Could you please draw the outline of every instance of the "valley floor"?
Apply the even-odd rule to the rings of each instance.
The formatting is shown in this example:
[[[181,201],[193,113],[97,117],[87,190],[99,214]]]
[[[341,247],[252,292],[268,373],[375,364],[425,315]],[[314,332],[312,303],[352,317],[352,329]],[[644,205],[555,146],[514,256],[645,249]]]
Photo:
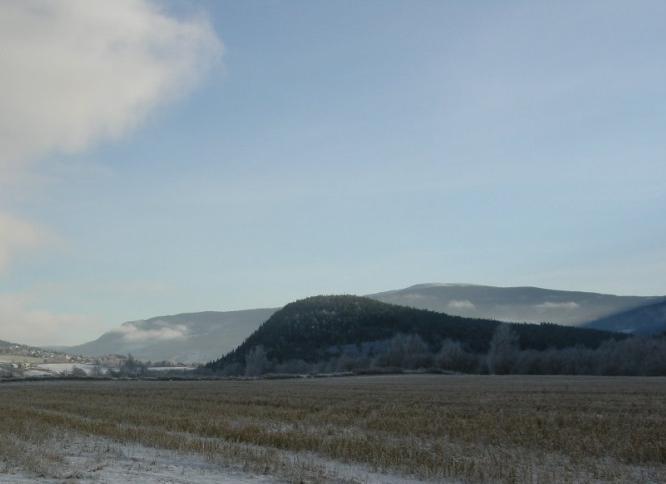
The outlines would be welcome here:
[[[153,482],[157,483],[260,482],[414,482],[666,482],[666,378],[406,375],[293,380],[145,382],[141,381],[53,381],[0,384],[0,482]]]

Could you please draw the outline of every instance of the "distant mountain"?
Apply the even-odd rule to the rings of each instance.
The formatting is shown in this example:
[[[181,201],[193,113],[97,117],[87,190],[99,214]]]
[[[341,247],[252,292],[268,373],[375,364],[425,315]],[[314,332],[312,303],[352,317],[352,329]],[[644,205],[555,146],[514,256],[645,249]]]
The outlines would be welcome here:
[[[461,284],[419,284],[407,288],[370,295],[371,298],[384,302],[468,317],[496,319],[502,321],[537,322],[550,322],[567,325],[577,325],[613,314],[664,300],[664,297],[619,296],[587,292],[554,290],[532,287],[501,287]]]
[[[421,309],[425,309],[465,317],[525,322],[549,322],[568,325],[576,325],[620,312],[644,306],[664,299],[656,297],[617,296],[585,292],[561,291],[530,287],[500,287],[460,284],[421,284],[402,289],[373,294],[367,297],[383,302]],[[213,311],[156,317],[145,320],[127,322],[94,341],[76,346],[56,349],[93,356],[131,353],[139,359],[156,361],[167,360],[188,363],[201,363],[210,361],[235,348],[277,310],[276,308],[221,312]]]
[[[653,335],[666,332],[666,299],[659,302],[624,311],[602,318],[591,321],[583,325],[585,327],[641,335]]]
[[[289,304],[274,314],[252,334],[235,350],[209,366],[215,370],[231,363],[243,363],[248,352],[259,345],[263,346],[269,359],[279,362],[301,359],[307,362],[323,361],[340,353],[345,346],[361,348],[371,343],[385,341],[398,334],[418,334],[435,351],[445,338],[462,342],[469,350],[476,352],[487,352],[492,335],[498,325],[497,321],[466,318],[384,303],[368,298],[353,296],[315,296]],[[620,338],[621,335],[595,330],[545,324],[514,324],[513,328],[519,334],[521,348],[542,350],[551,347],[560,348],[579,345],[595,348],[603,341],[610,338]]]
[[[102,356],[108,354],[131,354],[138,359],[146,361],[176,361],[186,363],[204,363],[219,357],[219,355],[232,350],[274,313],[277,309],[254,309],[223,312],[212,311],[155,317],[150,319],[127,322],[115,329],[104,334],[96,340],[80,345],[66,348],[68,351],[91,356]]]

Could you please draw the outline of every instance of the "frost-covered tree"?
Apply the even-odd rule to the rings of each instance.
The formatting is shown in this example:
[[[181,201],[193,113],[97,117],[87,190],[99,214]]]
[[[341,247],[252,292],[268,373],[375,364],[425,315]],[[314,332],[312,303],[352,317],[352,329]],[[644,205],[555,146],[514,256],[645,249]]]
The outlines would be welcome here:
[[[283,363],[276,365],[275,370],[277,373],[294,374],[306,374],[311,372],[312,368],[308,363],[301,359],[295,360],[289,360]]]
[[[445,370],[465,372],[472,372],[478,370],[479,363],[477,355],[467,352],[459,341],[455,341],[450,339],[443,340],[442,346],[435,359],[437,366]]]
[[[507,324],[499,324],[494,333],[490,343],[490,348],[487,357],[488,370],[492,374],[504,374],[511,373],[512,369],[518,358],[519,354],[518,334]]]
[[[414,369],[432,366],[432,355],[429,350],[428,346],[418,334],[396,334],[388,343],[386,352],[379,355],[376,360],[376,365],[384,367],[407,368]]]
[[[75,378],[84,378],[88,376],[88,375],[84,369],[74,366],[69,373],[69,376]]]
[[[245,372],[246,376],[260,376],[268,371],[270,363],[263,345],[258,345],[250,350],[245,359]]]

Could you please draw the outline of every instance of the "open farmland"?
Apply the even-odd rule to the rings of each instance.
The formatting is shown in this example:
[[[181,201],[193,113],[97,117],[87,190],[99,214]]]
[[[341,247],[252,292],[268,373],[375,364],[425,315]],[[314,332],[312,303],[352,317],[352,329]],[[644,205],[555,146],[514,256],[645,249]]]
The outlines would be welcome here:
[[[0,385],[0,481],[28,479],[116,482],[124,479],[150,481],[149,476],[163,476],[153,482],[198,482],[192,472],[204,477],[201,482],[277,480],[292,481],[378,482],[425,480],[452,482],[666,482],[666,378],[404,375],[319,379],[177,382],[123,381],[9,383]],[[172,468],[181,460],[180,476],[165,478],[160,465]],[[118,461],[144,463],[120,469]]]

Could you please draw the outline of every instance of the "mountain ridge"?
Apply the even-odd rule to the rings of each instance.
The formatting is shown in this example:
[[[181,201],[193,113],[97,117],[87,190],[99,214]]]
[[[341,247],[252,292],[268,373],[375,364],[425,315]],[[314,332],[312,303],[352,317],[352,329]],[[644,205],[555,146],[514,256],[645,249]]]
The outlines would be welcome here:
[[[481,353],[487,352],[494,332],[501,323],[493,320],[467,318],[386,303],[369,298],[349,295],[331,295],[327,296],[315,296],[290,303],[275,313],[246,339],[239,347],[207,366],[212,369],[219,369],[229,364],[243,364],[250,351],[259,346],[264,348],[269,359],[282,363],[292,360],[302,360],[308,363],[315,363],[340,355],[344,346],[361,348],[390,339],[398,335],[418,335],[433,350],[442,344],[444,340],[456,340],[472,352]],[[553,347],[558,349],[579,344],[594,349],[607,339],[622,339],[624,335],[598,330],[548,324],[507,323],[518,333],[521,348],[543,350]]]
[[[623,296],[583,291],[573,291],[546,289],[534,286],[511,286],[503,287],[483,285],[426,283],[413,285],[406,288],[377,293],[369,296],[375,299],[385,302],[469,317],[491,318],[503,321],[550,322],[558,324],[577,325],[621,311],[637,307],[664,299],[658,296]]]
[[[500,321],[535,322],[551,322],[559,324],[580,325],[620,312],[637,308],[666,299],[659,296],[619,296],[593,292],[554,290],[531,286],[512,286],[502,287],[464,283],[431,283],[416,284],[403,288],[371,294],[367,297],[383,302],[470,318],[492,319]],[[78,345],[57,349],[94,356],[102,356],[106,354],[132,354],[139,359],[157,361],[177,361],[185,363],[203,363],[217,358],[223,353],[232,350],[280,308],[260,308],[247,310],[187,312],[126,322],[94,340]]]

